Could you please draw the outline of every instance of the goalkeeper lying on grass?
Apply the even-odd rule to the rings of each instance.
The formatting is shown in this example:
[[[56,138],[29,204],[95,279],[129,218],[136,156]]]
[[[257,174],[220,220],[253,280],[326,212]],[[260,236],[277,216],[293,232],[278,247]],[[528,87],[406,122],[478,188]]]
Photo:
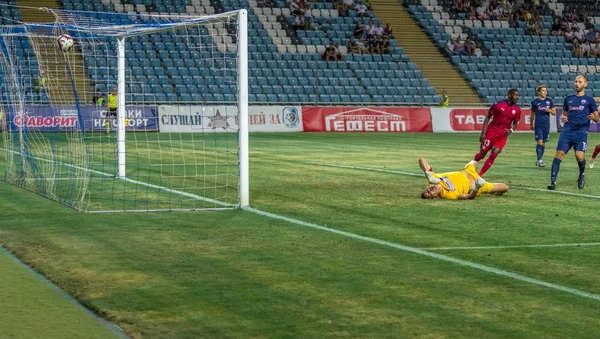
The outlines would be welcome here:
[[[461,171],[443,173],[439,174],[435,173],[424,158],[419,158],[419,167],[424,171],[426,177],[430,184],[420,196],[424,199],[432,199],[436,197],[454,200],[473,199],[483,193],[496,194],[502,194],[508,191],[508,185],[501,183],[487,183],[477,172],[477,161],[470,161]]]

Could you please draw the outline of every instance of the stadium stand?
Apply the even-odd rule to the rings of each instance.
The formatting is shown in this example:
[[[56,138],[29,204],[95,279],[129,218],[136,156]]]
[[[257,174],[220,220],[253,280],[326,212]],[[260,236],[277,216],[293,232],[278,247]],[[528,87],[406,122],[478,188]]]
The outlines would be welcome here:
[[[405,53],[409,55],[412,61],[416,63],[430,83],[438,92],[446,90],[450,97],[450,101],[453,105],[464,103],[473,105],[478,103],[482,100],[479,95],[463,77],[438,47],[427,36],[422,27],[418,26],[418,21],[414,20],[410,15],[409,11],[396,0],[372,0],[375,14],[387,23],[390,23],[396,32],[401,32],[395,36],[399,43],[403,48]]]
[[[563,97],[572,91],[572,81],[577,73],[586,73],[590,82],[589,88],[593,93],[592,83],[599,78],[596,74],[600,72],[595,59],[576,57],[573,52],[573,45],[562,36],[551,36],[551,28],[555,17],[561,17],[563,9],[569,7],[563,3],[552,1],[540,4],[535,10],[540,19],[542,27],[540,35],[532,34],[525,21],[507,21],[469,18],[466,13],[457,13],[452,0],[406,0],[405,4],[411,13],[419,22],[441,49],[445,49],[446,44],[453,38],[471,38],[481,47],[475,55],[448,55],[472,86],[490,103],[504,97],[508,88],[515,87],[520,89],[524,101],[531,101],[536,94],[535,89],[540,83],[549,86],[549,96]],[[571,3],[579,12],[598,13],[593,1],[575,1]]]
[[[335,104],[436,105],[439,101],[436,91],[393,38],[390,42],[390,54],[348,54],[347,46],[356,22],[367,24],[371,19],[375,23],[380,22],[378,18],[358,17],[353,10],[348,11],[348,16],[342,18],[330,2],[316,2],[313,17],[312,31],[293,28],[294,17],[284,1],[266,2],[267,7],[260,7],[255,0],[134,0],[130,1],[112,0],[64,0],[60,3],[64,9],[81,11],[98,12],[97,18],[115,23],[115,16],[100,14],[100,12],[114,12],[132,14],[126,19],[118,19],[118,23],[124,24],[139,21],[140,17],[134,19],[136,14],[143,13],[171,14],[175,13],[197,15],[216,13],[242,8],[249,8],[249,81],[251,102],[272,104],[291,103],[314,104]],[[223,81],[223,75],[214,70],[214,65],[202,61],[202,57],[225,60],[235,60],[235,55],[230,50],[214,51],[220,55],[179,55],[164,51],[171,43],[178,44],[167,34],[163,34],[155,41],[148,41],[143,37],[132,38],[127,46],[128,60],[127,75],[133,77],[140,76],[140,85],[128,85],[128,92],[135,92],[127,98],[132,102],[141,95],[154,95],[157,101],[235,102],[236,89]],[[88,67],[87,79],[76,79],[81,92],[89,93],[89,101],[94,90],[105,91],[115,83],[116,75],[111,69],[108,73],[97,66],[103,62],[87,55],[84,61]],[[326,62],[321,59],[326,45],[331,41],[338,43],[346,61]],[[213,73],[212,83],[196,83],[195,72]],[[24,40],[22,49],[29,59],[33,59],[33,49]],[[155,75],[141,79],[145,67],[152,67]],[[3,16],[21,21],[17,9],[14,13],[5,12]],[[23,21],[51,21],[52,18],[38,17]],[[35,82],[35,74],[26,80],[30,85]],[[142,83],[151,83],[156,85],[143,87]],[[223,36],[224,41],[228,42],[231,37]]]

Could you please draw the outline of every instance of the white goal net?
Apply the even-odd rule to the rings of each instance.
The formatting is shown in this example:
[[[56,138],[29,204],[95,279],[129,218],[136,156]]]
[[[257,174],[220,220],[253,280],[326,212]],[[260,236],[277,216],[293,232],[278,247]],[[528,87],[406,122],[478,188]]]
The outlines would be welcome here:
[[[91,212],[136,211],[165,211],[232,208],[248,205],[247,86],[247,28],[246,10],[201,17],[133,15],[109,13],[52,11],[57,21],[51,24],[33,24],[0,28],[0,108],[2,117],[5,166],[4,180],[79,210]],[[60,36],[72,39],[72,48],[57,41]]]

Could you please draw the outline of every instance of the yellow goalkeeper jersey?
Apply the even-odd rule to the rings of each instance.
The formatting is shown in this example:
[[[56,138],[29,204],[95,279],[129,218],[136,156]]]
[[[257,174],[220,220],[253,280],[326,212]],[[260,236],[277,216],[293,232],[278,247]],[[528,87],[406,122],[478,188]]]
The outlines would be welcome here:
[[[461,171],[442,173],[441,174],[433,173],[436,178],[441,179],[440,183],[442,188],[440,195],[441,198],[453,200],[457,200],[460,194],[469,194],[471,188],[470,177],[474,179],[479,177],[474,164],[468,163]],[[493,187],[492,183],[486,183],[478,192],[477,196],[485,192],[490,192]]]

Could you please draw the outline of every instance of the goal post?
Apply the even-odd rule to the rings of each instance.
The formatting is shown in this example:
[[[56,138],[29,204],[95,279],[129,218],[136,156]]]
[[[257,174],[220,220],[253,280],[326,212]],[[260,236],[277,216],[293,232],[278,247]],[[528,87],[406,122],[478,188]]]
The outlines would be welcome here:
[[[5,93],[0,96],[0,105],[5,113],[7,131],[3,134],[6,168],[4,180],[79,210],[88,212],[161,211],[243,208],[249,206],[248,86],[247,11],[243,10],[200,17],[173,15],[160,16],[49,10],[57,17],[53,24],[28,24],[23,27],[3,27],[0,31],[0,63]],[[64,33],[73,37],[75,47],[63,53],[56,45],[56,38]]]

